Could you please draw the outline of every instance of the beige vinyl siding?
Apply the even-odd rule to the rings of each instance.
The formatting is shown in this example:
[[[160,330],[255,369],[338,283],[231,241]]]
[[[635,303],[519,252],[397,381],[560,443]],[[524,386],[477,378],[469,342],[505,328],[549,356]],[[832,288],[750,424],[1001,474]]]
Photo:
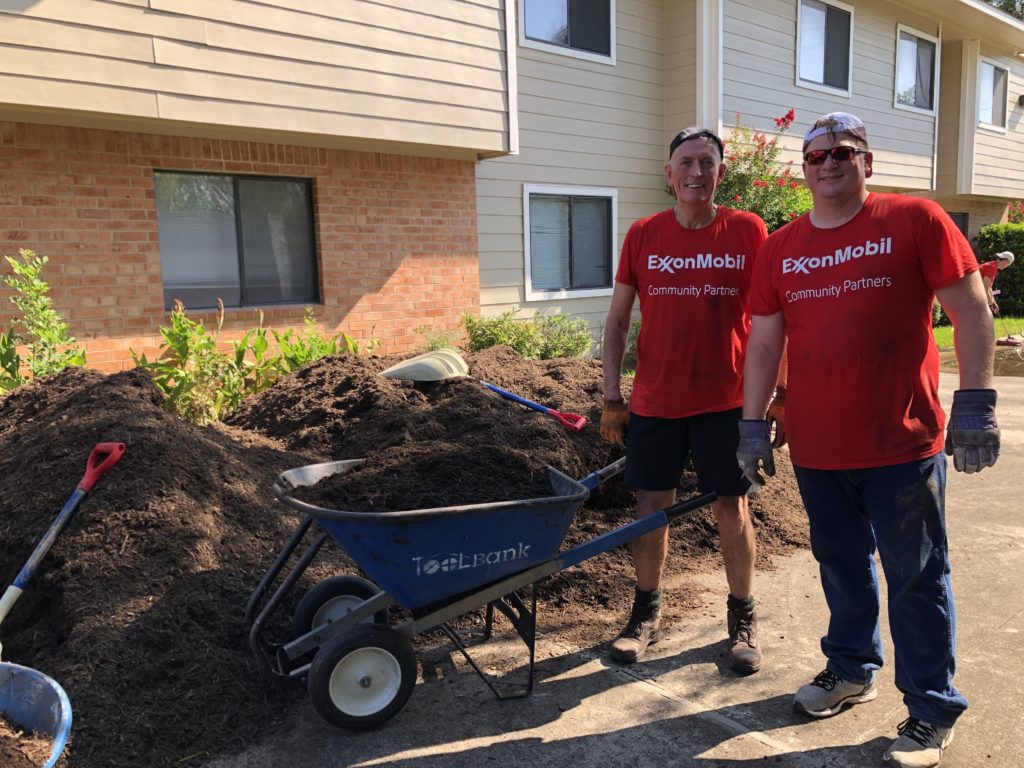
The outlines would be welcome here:
[[[541,311],[560,311],[587,318],[596,335],[607,314],[610,296],[538,301],[527,301],[524,256],[523,184],[556,185],[562,187],[595,187],[617,190],[617,241],[613,244],[615,261],[627,228],[635,219],[668,207],[672,200],[663,192],[664,138],[665,132],[664,101],[663,13],[661,3],[641,0],[617,0],[616,63],[612,65],[521,46],[517,54],[520,154],[480,162],[477,167],[478,214],[482,313],[488,316],[515,309],[525,316]]]
[[[252,0],[154,0],[139,3],[122,0],[47,0],[18,11],[0,11],[0,54],[4,60],[0,104],[5,114],[49,114],[56,123],[71,111],[87,110],[92,125],[160,131],[192,124],[214,135],[261,131],[299,143],[360,148],[370,142],[387,151],[474,157],[508,151],[508,95],[506,87],[505,15],[502,1],[442,0],[411,6],[398,2],[283,0],[271,3]]]
[[[961,93],[963,72],[962,57],[963,45],[960,40],[942,45],[940,92],[939,138],[937,156],[937,180],[936,189],[941,194],[952,194],[956,192],[958,159],[960,148],[960,135]]]
[[[697,17],[696,0],[683,0],[668,4],[665,13],[665,145],[679,130],[697,123],[697,38],[696,21]]]
[[[1008,70],[1008,80],[1006,109],[1007,119],[1005,132],[1000,132],[978,125],[975,140],[974,173],[973,194],[988,195],[1020,200],[1024,193],[1024,108],[1017,104],[1017,99],[1024,91],[1024,65],[986,51],[984,44],[981,53],[989,61]]]
[[[938,35],[937,23],[899,8],[897,4],[880,2],[846,2],[854,6],[851,96],[845,97],[802,87],[795,84],[798,0],[726,0],[724,25],[723,122],[732,126],[737,112],[742,114],[744,123],[769,133],[775,130],[773,119],[794,108],[797,121],[782,143],[785,149],[782,159],[799,162],[800,139],[809,122],[822,113],[838,110],[853,112],[865,120],[876,161],[872,187],[927,191],[932,185],[932,160],[934,152],[934,117],[893,107],[897,23],[902,23],[932,35]]]

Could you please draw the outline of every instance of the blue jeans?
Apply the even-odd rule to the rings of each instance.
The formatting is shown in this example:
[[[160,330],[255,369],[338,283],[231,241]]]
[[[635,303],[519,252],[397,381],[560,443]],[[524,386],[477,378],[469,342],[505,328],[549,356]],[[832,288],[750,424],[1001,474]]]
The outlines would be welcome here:
[[[795,473],[809,519],[812,551],[820,566],[821,582],[831,614],[827,634],[820,643],[829,669],[845,681],[867,684],[883,663],[879,621],[880,599],[874,553],[877,547],[888,587],[888,615],[895,652],[895,682],[912,717],[948,728],[967,707],[967,701],[953,685],[955,666],[955,610],[952,593],[944,511],[946,457],[941,453],[928,459],[884,467],[853,470],[819,470],[795,467]]]

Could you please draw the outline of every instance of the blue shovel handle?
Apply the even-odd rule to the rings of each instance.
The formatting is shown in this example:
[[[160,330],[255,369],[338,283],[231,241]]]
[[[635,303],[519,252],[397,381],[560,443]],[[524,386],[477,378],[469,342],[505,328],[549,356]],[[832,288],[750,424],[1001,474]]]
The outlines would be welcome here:
[[[479,383],[503,397],[553,417],[570,430],[577,432],[581,431],[587,422],[585,417],[574,414],[561,413],[551,408],[532,401],[484,381],[477,379]]]

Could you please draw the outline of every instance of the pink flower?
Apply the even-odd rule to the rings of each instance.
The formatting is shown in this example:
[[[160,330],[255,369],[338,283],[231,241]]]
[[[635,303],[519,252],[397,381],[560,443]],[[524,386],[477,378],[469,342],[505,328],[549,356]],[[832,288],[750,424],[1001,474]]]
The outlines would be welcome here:
[[[742,200],[741,196],[737,194],[732,197],[733,201],[738,202]]]

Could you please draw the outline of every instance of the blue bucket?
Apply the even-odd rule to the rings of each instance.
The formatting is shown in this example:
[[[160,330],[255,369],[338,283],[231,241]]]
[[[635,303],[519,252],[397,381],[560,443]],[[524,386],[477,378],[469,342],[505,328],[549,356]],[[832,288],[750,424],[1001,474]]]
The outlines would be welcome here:
[[[14,725],[22,729],[51,737],[54,741],[51,755],[43,768],[54,768],[69,739],[72,722],[72,712],[69,698],[61,686],[50,677],[34,669],[10,663],[0,662],[0,713]]]

